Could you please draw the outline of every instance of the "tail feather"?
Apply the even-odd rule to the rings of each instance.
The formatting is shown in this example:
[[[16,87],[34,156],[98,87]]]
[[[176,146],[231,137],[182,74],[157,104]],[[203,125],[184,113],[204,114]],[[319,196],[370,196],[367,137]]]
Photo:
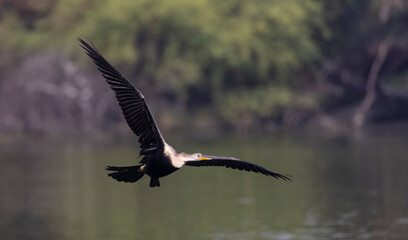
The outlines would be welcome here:
[[[120,182],[135,182],[137,181],[144,176],[145,172],[144,174],[143,168],[144,170],[144,165],[139,165],[135,166],[131,166],[121,167],[109,166],[105,169],[109,171],[115,171],[113,172],[108,174],[108,176],[109,176]]]

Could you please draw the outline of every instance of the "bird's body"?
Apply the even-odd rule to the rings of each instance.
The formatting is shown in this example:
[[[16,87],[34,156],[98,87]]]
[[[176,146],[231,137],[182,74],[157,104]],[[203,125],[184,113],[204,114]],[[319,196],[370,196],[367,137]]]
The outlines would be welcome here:
[[[177,163],[174,162],[174,160],[177,155],[177,154],[173,148],[166,143],[165,144],[164,151],[162,152],[157,152],[147,156],[142,160],[146,167],[146,174],[152,177],[156,178],[160,178],[168,175],[179,169],[183,165],[181,162]]]
[[[110,65],[96,49],[83,40],[79,39],[81,46],[96,65],[102,75],[115,93],[123,114],[131,130],[138,136],[141,150],[139,154],[144,156],[140,162],[140,165],[119,167],[108,166],[106,170],[113,171],[108,175],[118,181],[125,182],[136,182],[146,174],[151,177],[150,183],[150,187],[156,187],[160,186],[159,178],[169,175],[183,166],[223,166],[234,169],[250,171],[263,174],[268,176],[272,176],[277,179],[290,180],[287,176],[273,172],[255,164],[231,157],[224,157],[205,155],[199,153],[189,154],[183,152],[179,153],[168,144],[164,140],[151,113],[148,108],[142,93],[132,86],[114,67]]]

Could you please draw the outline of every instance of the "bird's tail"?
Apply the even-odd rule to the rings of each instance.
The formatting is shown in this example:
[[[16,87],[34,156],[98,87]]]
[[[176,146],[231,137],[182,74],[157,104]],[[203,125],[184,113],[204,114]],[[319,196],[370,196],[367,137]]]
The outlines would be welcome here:
[[[112,166],[107,166],[106,170],[110,171],[114,171],[113,172],[108,174],[108,176],[109,176],[120,182],[135,182],[137,181],[144,176],[145,172],[144,171],[144,163],[143,165],[129,166],[118,167]]]

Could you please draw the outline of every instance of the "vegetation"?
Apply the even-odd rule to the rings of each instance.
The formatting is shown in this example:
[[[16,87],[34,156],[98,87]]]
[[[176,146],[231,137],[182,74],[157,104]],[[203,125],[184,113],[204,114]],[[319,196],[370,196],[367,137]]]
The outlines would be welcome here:
[[[408,15],[408,4],[399,0],[371,0],[321,1],[316,0],[232,1],[196,0],[192,1],[138,0],[131,1],[97,0],[77,0],[73,1],[51,0],[0,0],[0,66],[6,73],[0,81],[1,102],[5,100],[10,85],[29,95],[33,91],[23,90],[28,84],[22,83],[18,86],[16,78],[28,81],[32,73],[29,66],[39,59],[32,56],[48,56],[43,64],[55,66],[45,71],[56,71],[55,74],[42,74],[51,78],[47,80],[40,76],[31,84],[39,85],[43,80],[51,84],[55,75],[64,75],[65,80],[55,85],[57,89],[69,86],[80,93],[86,85],[90,93],[88,97],[78,98],[66,97],[65,101],[47,101],[43,104],[61,104],[52,109],[67,109],[60,114],[65,118],[79,111],[80,120],[72,116],[65,126],[73,124],[80,130],[102,127],[106,122],[118,122],[120,112],[110,110],[111,105],[105,103],[105,109],[96,109],[106,96],[107,91],[99,89],[97,80],[82,85],[82,77],[93,78],[96,72],[88,72],[91,67],[81,67],[82,63],[90,63],[78,46],[77,37],[90,38],[101,52],[142,90],[150,95],[149,102],[160,112],[158,121],[177,122],[178,115],[198,117],[210,114],[217,125],[239,127],[248,125],[262,128],[267,125],[297,125],[322,116],[326,117],[342,109],[353,106],[357,109],[353,122],[358,126],[371,119],[370,114],[375,101],[364,100],[370,91],[376,93],[381,90],[381,96],[388,95],[382,89],[382,83],[406,87],[407,59],[407,36],[404,32]],[[0,111],[9,120],[0,119],[0,126],[11,126],[6,122],[12,122],[15,129],[36,129],[41,132],[48,128],[44,126],[40,128],[31,126],[35,120],[24,114],[24,107],[12,107],[8,104],[0,104]],[[386,55],[377,60],[377,72],[372,66],[378,55],[377,47],[386,42]],[[41,124],[48,121],[34,109],[32,113]],[[61,98],[61,92],[49,92],[50,99]],[[57,115],[50,110],[47,118]],[[74,78],[77,83],[71,86],[69,81]],[[75,72],[65,68],[74,65]],[[20,119],[20,125],[10,119]],[[61,128],[55,119],[55,129]],[[406,103],[399,98],[397,103]],[[379,94],[372,94],[376,100]],[[169,127],[178,124],[168,123]]]

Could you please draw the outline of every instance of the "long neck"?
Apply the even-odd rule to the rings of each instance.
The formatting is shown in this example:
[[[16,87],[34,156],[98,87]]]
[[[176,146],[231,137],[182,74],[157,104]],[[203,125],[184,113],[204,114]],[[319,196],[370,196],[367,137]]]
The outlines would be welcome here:
[[[183,166],[184,164],[184,154],[186,153],[177,153],[169,144],[165,143],[164,148],[164,154],[169,158],[171,162],[174,167],[179,168]]]

